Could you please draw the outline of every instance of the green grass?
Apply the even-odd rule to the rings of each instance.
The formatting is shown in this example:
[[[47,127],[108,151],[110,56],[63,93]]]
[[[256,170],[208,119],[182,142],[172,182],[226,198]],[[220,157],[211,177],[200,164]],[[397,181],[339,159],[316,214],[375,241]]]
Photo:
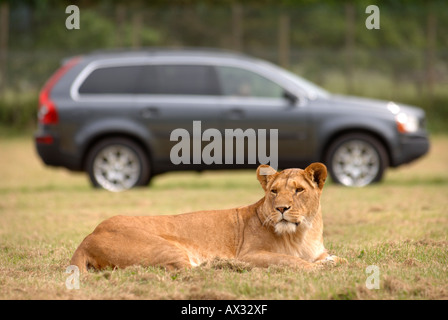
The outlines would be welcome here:
[[[299,272],[279,267],[261,269],[233,260],[217,260],[193,269],[168,272],[160,268],[133,267],[122,270],[110,270],[89,273],[80,277],[80,290],[68,290],[64,284],[68,276],[65,270],[76,247],[102,220],[117,214],[136,215],[174,214],[196,210],[230,208],[253,203],[264,195],[253,170],[239,171],[192,173],[172,173],[155,178],[150,188],[141,188],[118,194],[91,188],[85,175],[71,173],[65,170],[44,167],[36,155],[30,137],[0,138],[0,299],[448,299],[448,293],[448,213],[448,136],[437,136],[432,139],[432,148],[429,155],[415,163],[388,171],[382,184],[361,188],[345,188],[328,182],[324,189],[322,200],[324,222],[324,242],[331,252],[347,259],[350,264],[309,272]],[[366,282],[368,275],[365,269],[370,265],[378,266],[380,289],[367,289]]]

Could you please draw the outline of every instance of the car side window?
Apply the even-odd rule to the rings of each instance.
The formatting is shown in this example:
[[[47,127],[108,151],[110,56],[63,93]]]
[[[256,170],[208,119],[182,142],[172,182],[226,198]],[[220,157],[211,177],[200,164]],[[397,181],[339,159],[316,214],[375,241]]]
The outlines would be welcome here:
[[[274,82],[254,72],[248,70],[235,67],[225,66],[218,66],[217,69],[218,78],[220,82],[222,94],[226,96],[253,97],[258,97],[281,98],[284,92],[283,88]]]
[[[93,70],[79,88],[79,94],[131,94],[136,93],[141,66],[115,66],[113,67],[103,67]]]
[[[143,74],[141,83],[139,85],[138,93],[153,94],[180,95],[219,95],[219,89],[215,71],[211,66],[203,65],[151,65],[143,67]]]

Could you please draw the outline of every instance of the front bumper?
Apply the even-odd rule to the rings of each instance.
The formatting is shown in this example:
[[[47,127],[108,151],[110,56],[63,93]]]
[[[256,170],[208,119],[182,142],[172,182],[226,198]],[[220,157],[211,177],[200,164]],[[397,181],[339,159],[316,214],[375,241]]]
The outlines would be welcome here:
[[[391,165],[394,167],[404,164],[409,163],[419,158],[428,153],[430,147],[430,143],[429,139],[427,135],[404,135],[400,137],[399,145],[395,150],[395,156],[393,157]]]

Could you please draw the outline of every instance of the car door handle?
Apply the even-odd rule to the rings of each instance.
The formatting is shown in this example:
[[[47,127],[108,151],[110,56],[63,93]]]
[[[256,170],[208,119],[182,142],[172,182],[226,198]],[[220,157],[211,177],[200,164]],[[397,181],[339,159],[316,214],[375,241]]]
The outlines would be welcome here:
[[[245,114],[244,110],[240,109],[232,109],[227,112],[226,113],[226,117],[230,119],[239,119],[244,118]]]
[[[152,106],[151,107],[147,107],[142,109],[140,112],[141,116],[144,118],[151,118],[158,117],[160,112],[159,109],[159,108]]]

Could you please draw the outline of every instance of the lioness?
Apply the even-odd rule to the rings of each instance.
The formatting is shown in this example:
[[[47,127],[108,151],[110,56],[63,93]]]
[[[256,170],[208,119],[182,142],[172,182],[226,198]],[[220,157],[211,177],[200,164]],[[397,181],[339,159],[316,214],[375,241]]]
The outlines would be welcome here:
[[[226,259],[233,258],[261,267],[280,265],[309,269],[319,266],[326,262],[335,262],[344,260],[328,254],[323,244],[323,227],[320,198],[327,175],[326,166],[320,163],[313,163],[305,169],[288,169],[278,172],[267,165],[260,165],[257,170],[257,177],[265,192],[265,196],[253,205],[225,210],[202,211],[177,215],[127,217],[129,216],[116,216],[106,220],[97,226],[93,233],[87,236],[76,250],[70,264],[78,266],[83,273],[88,268],[101,269],[107,267],[114,267],[124,268],[131,265],[162,266],[168,269],[183,268],[191,268],[216,257]]]

